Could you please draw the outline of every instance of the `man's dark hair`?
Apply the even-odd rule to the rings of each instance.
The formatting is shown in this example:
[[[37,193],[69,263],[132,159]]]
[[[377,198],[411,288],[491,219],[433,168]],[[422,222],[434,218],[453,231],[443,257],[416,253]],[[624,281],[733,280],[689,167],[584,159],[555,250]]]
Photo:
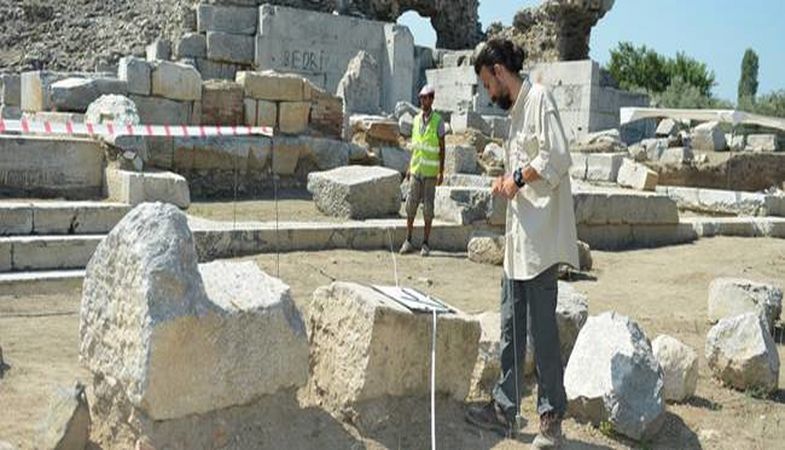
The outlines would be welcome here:
[[[511,72],[516,74],[522,71],[523,66],[523,62],[526,56],[524,50],[519,47],[511,41],[506,39],[492,39],[482,45],[475,57],[474,65],[476,74],[480,74],[482,67],[488,67],[491,71],[494,65],[501,64]]]

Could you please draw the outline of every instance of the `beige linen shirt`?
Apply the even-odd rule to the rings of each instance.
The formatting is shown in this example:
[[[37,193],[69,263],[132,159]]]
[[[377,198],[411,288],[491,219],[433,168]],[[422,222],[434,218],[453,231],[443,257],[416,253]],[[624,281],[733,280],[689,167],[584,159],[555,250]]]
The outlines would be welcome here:
[[[506,166],[508,174],[520,167],[531,166],[543,178],[524,186],[508,204],[506,224],[504,271],[508,278],[518,280],[530,280],[555,264],[560,263],[578,267],[577,236],[569,169],[572,162],[560,117],[553,97],[546,87],[525,80],[515,104],[511,111],[511,126],[509,139],[506,146]]]

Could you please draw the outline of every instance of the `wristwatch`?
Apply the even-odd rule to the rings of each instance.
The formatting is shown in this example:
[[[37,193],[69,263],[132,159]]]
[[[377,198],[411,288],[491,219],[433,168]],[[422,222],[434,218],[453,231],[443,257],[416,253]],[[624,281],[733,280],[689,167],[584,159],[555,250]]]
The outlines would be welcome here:
[[[517,168],[513,173],[513,180],[516,185],[519,189],[524,187],[526,183],[523,176],[523,169],[521,168]]]

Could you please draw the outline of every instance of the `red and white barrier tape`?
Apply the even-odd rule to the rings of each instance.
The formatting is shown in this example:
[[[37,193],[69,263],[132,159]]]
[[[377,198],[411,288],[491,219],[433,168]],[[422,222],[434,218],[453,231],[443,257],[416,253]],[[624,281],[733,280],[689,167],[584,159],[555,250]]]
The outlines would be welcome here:
[[[175,125],[114,125],[109,123],[105,124],[89,124],[68,122],[64,123],[54,123],[47,121],[31,121],[24,118],[17,121],[0,119],[0,134],[7,132],[16,132],[24,134],[42,134],[88,136],[93,136],[97,135],[113,137],[120,136],[149,136],[172,137],[201,137],[224,136],[245,136],[256,135],[273,136],[273,129],[269,127],[229,126],[197,126]]]

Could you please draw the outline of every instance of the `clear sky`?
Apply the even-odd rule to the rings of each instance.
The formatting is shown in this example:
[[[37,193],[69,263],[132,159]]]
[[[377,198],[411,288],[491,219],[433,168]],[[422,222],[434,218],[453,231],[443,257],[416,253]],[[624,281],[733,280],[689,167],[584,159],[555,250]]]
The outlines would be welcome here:
[[[718,97],[735,101],[742,57],[746,48],[753,48],[758,54],[760,61],[758,94],[785,88],[785,0],[616,0],[614,7],[594,29],[591,41],[591,58],[603,64],[609,60],[609,50],[615,47],[619,41],[629,41],[637,45],[643,44],[671,57],[681,51],[705,63],[714,71],[717,82],[714,92]],[[480,18],[484,27],[497,20],[509,26],[516,11],[523,7],[539,4],[539,0],[480,0]],[[417,44],[431,46],[435,45],[435,33],[429,22],[410,12],[399,21],[411,27]]]

